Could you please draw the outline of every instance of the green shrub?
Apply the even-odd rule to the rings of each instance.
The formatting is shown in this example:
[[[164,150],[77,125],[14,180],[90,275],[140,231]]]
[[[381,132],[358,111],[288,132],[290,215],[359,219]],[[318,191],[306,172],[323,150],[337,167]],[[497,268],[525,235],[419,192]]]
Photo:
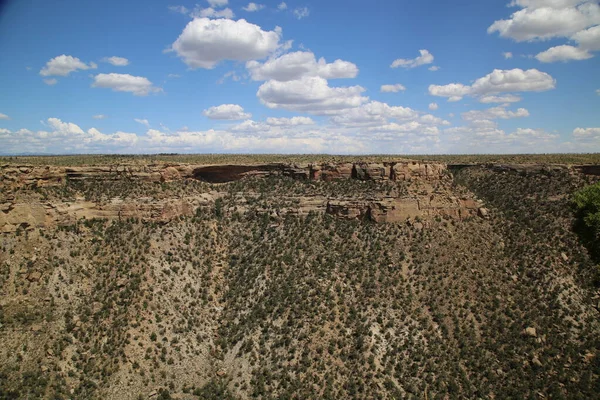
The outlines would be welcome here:
[[[578,216],[596,240],[600,237],[600,183],[598,183],[593,185],[585,187],[575,193],[573,197],[573,202]]]

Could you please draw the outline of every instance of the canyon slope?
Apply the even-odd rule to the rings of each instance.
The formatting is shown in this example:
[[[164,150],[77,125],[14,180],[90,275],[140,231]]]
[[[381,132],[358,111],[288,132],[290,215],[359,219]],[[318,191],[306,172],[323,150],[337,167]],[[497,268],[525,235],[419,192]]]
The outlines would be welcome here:
[[[0,398],[95,399],[299,399],[595,398],[600,391],[600,293],[595,283],[597,263],[578,234],[570,200],[575,190],[597,181],[600,168],[590,164],[469,162],[448,163],[437,160],[351,160],[303,162],[148,162],[124,157],[117,162],[75,165],[14,159],[0,167],[0,387]]]

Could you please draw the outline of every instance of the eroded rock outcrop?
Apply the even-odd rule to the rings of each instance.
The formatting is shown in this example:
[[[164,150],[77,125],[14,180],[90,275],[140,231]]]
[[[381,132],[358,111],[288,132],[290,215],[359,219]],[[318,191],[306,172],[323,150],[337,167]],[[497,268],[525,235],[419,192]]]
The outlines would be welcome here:
[[[476,215],[482,205],[472,197],[456,196],[451,189],[452,178],[445,164],[427,163],[403,160],[396,162],[368,163],[331,163],[231,165],[164,164],[63,167],[56,166],[6,165],[0,167],[0,189],[7,193],[17,190],[27,194],[30,188],[65,185],[72,181],[93,182],[97,181],[172,182],[187,180],[198,180],[214,184],[234,181],[249,177],[287,176],[297,180],[332,181],[350,179],[359,181],[398,182],[405,191],[397,191],[398,186],[386,195],[382,193],[368,197],[344,194],[325,196],[307,196],[300,194],[283,194],[282,199],[293,205],[280,212],[303,215],[313,212],[321,212],[351,219],[367,219],[377,222],[399,222],[410,218],[444,216],[459,218]],[[79,197],[70,201],[42,201],[34,196],[29,201],[27,196],[18,200],[6,196],[0,200],[0,232],[13,232],[20,228],[29,229],[69,224],[83,218],[102,218],[113,219],[135,217],[145,220],[166,221],[179,216],[193,214],[197,207],[213,207],[216,199],[225,195],[216,184],[213,191],[194,196],[166,198],[143,197],[139,198],[116,198],[95,202]],[[252,209],[248,200],[259,194],[243,193],[236,201],[236,207],[241,213]]]

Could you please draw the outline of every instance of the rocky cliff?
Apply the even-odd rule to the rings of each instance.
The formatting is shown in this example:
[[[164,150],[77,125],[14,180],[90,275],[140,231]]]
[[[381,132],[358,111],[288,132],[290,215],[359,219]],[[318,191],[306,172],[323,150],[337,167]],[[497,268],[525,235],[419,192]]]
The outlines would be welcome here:
[[[456,193],[452,187],[452,176],[445,164],[404,161],[381,163],[298,164],[222,165],[160,164],[68,167],[21,165],[5,165],[0,168],[0,232],[12,232],[19,228],[48,227],[71,223],[82,218],[106,218],[110,219],[134,217],[146,220],[165,221],[181,215],[192,215],[197,207],[211,207],[216,199],[224,197],[228,191],[225,184],[251,178],[274,178],[291,179],[304,182],[332,182],[348,180],[392,185],[384,191],[369,194],[335,193],[310,195],[282,193],[282,198],[288,206],[281,208],[277,213],[305,214],[312,212],[327,213],[344,218],[368,219],[377,222],[398,222],[413,218],[447,217],[459,219],[476,214],[481,205],[468,193]],[[46,189],[70,187],[83,183],[89,186],[111,183],[130,184],[154,184],[198,181],[206,183],[204,192],[183,196],[165,196],[158,198],[152,196],[130,197],[119,195],[100,201],[87,199],[80,193],[70,199],[51,199],[35,194]],[[260,196],[256,192],[249,190],[239,194],[235,208],[242,212],[249,211],[248,200]]]

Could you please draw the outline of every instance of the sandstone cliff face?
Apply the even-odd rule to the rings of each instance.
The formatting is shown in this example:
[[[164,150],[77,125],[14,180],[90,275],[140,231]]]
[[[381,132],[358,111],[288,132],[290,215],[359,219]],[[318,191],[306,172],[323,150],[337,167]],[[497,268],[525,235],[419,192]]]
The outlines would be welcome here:
[[[367,219],[377,222],[399,222],[418,217],[440,217],[461,218],[476,215],[480,204],[471,197],[457,196],[451,189],[452,179],[446,165],[442,164],[402,161],[383,163],[354,163],[231,165],[158,164],[68,167],[46,166],[19,166],[7,165],[0,167],[0,188],[5,194],[0,200],[0,232],[13,232],[20,227],[25,229],[70,224],[81,218],[101,218],[114,219],[134,217],[154,221],[166,221],[179,216],[193,214],[197,207],[212,207],[215,200],[226,195],[219,184],[240,180],[249,177],[286,176],[296,180],[330,182],[340,180],[387,182],[397,182],[408,188],[406,193],[361,197],[333,194],[329,196],[308,196],[300,194],[284,194],[281,199],[293,205],[280,212],[303,215],[311,212],[328,213],[342,218]],[[192,196],[157,199],[153,197],[129,198],[116,197],[107,201],[97,202],[87,200],[81,196],[69,201],[42,201],[38,198],[26,198],[16,199],[7,193],[15,192],[26,193],[35,188],[59,187],[75,181],[89,182],[176,182],[198,180],[212,184],[216,184],[210,192]],[[258,193],[243,193],[236,206],[242,213],[249,209],[246,198],[258,197]]]
[[[352,179],[381,181],[385,180],[400,181],[412,179],[439,180],[448,171],[445,164],[424,163],[413,161],[375,163],[303,164],[225,165],[162,164],[146,165],[119,165],[74,167],[40,166],[25,165],[21,166],[9,165],[0,166],[0,188],[38,187],[62,185],[68,180],[136,180],[154,182],[166,182],[187,179],[196,179],[212,183],[223,183],[237,180],[250,176],[282,175],[300,179],[331,181],[339,179]]]

